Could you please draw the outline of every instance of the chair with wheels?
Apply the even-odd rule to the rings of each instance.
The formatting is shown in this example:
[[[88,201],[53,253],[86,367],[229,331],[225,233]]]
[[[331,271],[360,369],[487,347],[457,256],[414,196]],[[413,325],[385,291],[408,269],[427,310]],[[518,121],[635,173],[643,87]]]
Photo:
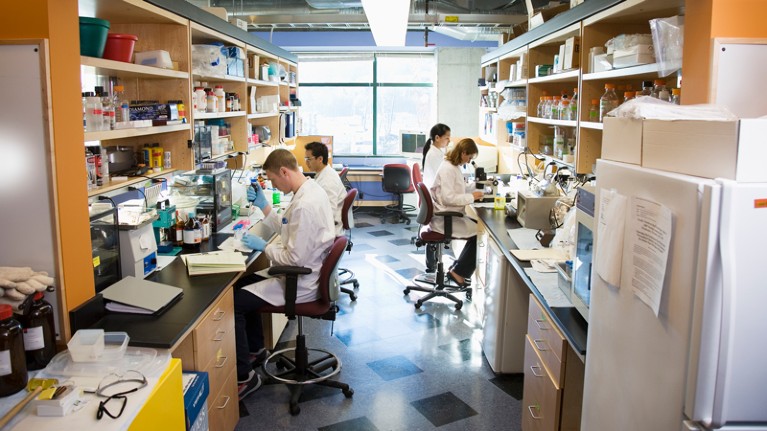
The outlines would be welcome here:
[[[417,218],[420,227],[416,244],[418,246],[434,244],[437,248],[436,257],[436,273],[415,277],[412,284],[406,287],[402,293],[409,295],[410,291],[419,291],[428,293],[414,302],[415,309],[419,309],[425,302],[435,297],[444,297],[455,302],[455,310],[461,310],[463,302],[453,294],[467,292],[471,287],[462,287],[448,283],[442,260],[442,252],[444,248],[449,248],[452,237],[452,221],[454,217],[464,217],[461,212],[447,211],[434,213],[433,204],[429,190],[422,182],[415,184],[421,201],[421,206]],[[432,231],[429,225],[433,217],[445,217],[444,234]]]
[[[298,403],[305,385],[314,384],[341,389],[346,398],[351,398],[354,392],[347,384],[331,379],[340,372],[342,365],[340,359],[331,352],[321,349],[307,349],[303,328],[302,317],[308,317],[334,321],[337,309],[334,301],[337,296],[336,279],[340,259],[347,246],[348,240],[345,235],[336,238],[320,270],[318,291],[320,296],[317,300],[306,303],[296,303],[298,277],[311,273],[311,269],[303,267],[285,266],[277,266],[269,268],[269,274],[273,276],[282,275],[286,277],[285,306],[265,306],[261,311],[265,313],[283,313],[291,320],[297,320],[298,334],[296,338],[296,347],[277,350],[268,357],[263,365],[263,370],[267,378],[267,384],[283,383],[288,385],[291,395],[289,403],[291,415],[300,414]],[[290,357],[286,354],[291,352],[295,353]],[[310,350],[313,354],[310,361]]]
[[[419,164],[414,162],[412,169],[412,184],[416,185],[419,183],[423,182],[423,180]],[[415,235],[411,237],[411,244],[414,244],[419,236]],[[421,203],[421,198],[419,193],[418,196],[418,205],[420,209]]]
[[[339,176],[342,182],[342,183],[347,191],[351,190],[353,187],[351,183],[348,179],[347,176],[349,169],[348,167],[343,167],[341,171],[339,172]]]
[[[352,302],[356,300],[356,295],[355,290],[359,288],[359,283],[355,277],[355,273],[350,270],[345,268],[339,268],[339,273],[338,271],[340,290],[344,293],[348,294]],[[354,201],[356,198],[358,192],[356,188],[352,188],[348,192],[342,207],[342,225],[346,233],[347,231],[348,244],[346,249],[349,253],[353,246],[351,239],[351,228],[349,219],[349,215]],[[354,291],[353,290],[344,286],[352,283]]]
[[[395,204],[386,205],[386,211],[381,217],[381,223],[385,223],[386,217],[390,214],[396,215],[395,224],[403,221],[407,224],[410,224],[410,218],[407,213],[415,211],[415,206],[403,203],[405,193],[411,193],[415,191],[411,178],[411,174],[409,166],[405,164],[386,164],[383,168],[382,185],[383,191],[394,194],[398,202]]]

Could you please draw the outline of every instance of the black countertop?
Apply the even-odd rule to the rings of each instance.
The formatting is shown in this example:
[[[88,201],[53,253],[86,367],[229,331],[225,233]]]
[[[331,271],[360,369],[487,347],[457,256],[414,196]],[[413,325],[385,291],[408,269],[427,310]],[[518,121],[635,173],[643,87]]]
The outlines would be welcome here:
[[[160,271],[149,275],[146,280],[183,288],[183,297],[159,316],[135,314],[113,313],[105,311],[103,297],[99,294],[70,312],[70,321],[73,334],[77,329],[98,328],[108,331],[122,331],[128,333],[131,346],[169,349],[176,345],[203,313],[218,299],[221,294],[239,278],[242,273],[234,272],[204,275],[188,276],[185,264],[179,258]],[[232,235],[226,234],[213,234],[210,240],[201,245],[201,252],[216,250],[218,245]],[[247,262],[250,266],[261,253],[255,251],[249,255]],[[197,252],[184,250],[182,254]]]
[[[507,233],[508,229],[522,228],[517,221],[506,216],[505,211],[497,211],[491,208],[475,207],[476,212],[481,221],[487,226],[488,233],[499,246],[504,255],[533,294],[547,310],[564,334],[573,349],[581,355],[585,355],[586,351],[587,323],[574,307],[549,307],[545,299],[523,270],[531,266],[529,262],[518,261],[509,250],[518,248]]]

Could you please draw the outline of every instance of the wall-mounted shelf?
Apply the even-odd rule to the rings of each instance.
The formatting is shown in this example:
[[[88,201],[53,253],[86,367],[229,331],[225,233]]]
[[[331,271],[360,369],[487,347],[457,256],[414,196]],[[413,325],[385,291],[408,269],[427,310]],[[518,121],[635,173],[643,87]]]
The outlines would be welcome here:
[[[573,81],[577,81],[580,73],[580,69],[575,69],[569,71],[541,77],[527,79],[529,84],[547,83],[564,82]]]
[[[165,69],[99,58],[83,56],[81,56],[81,65],[95,68],[94,73],[98,75],[103,75],[121,78],[144,78],[167,79],[189,79],[189,72]]]
[[[277,87],[278,83],[270,81],[261,80],[248,78],[246,82],[250,85],[259,86],[264,86]]]
[[[246,82],[246,77],[241,77],[228,75],[220,76],[212,76],[193,74],[195,80],[210,82],[232,82],[241,83]]]
[[[548,155],[542,154],[538,154],[539,157],[543,157],[546,159],[547,163],[552,162],[556,163],[556,164],[561,166],[565,166],[572,169],[575,169],[575,163],[566,162],[561,159]]]
[[[528,80],[526,79],[522,79],[524,80],[521,80],[510,82],[505,85],[505,88],[524,88],[528,85]]]
[[[247,116],[246,111],[229,111],[231,112],[203,113],[198,113],[194,114],[194,120],[216,119],[227,118],[240,117]]]
[[[582,80],[584,81],[612,79],[629,78],[645,78],[652,79],[658,77],[658,63],[651,63],[653,64],[648,64],[619,69],[615,69],[601,72],[589,73],[583,75]]]
[[[581,121],[579,125],[583,128],[598,130],[603,130],[603,123],[593,122]]]
[[[253,119],[268,118],[277,117],[279,114],[279,112],[274,112],[270,113],[260,113],[248,114],[247,117],[249,119]]]
[[[86,132],[84,135],[84,141],[96,141],[116,139],[136,137],[166,133],[180,131],[190,131],[190,123],[185,124],[160,126],[114,130],[91,132]]]
[[[90,197],[95,196],[130,186],[139,183],[147,181],[152,178],[155,178],[172,173],[179,169],[169,169],[158,172],[144,175],[146,176],[130,177],[127,181],[115,182],[110,182],[109,184],[97,187],[88,191],[88,196]]]
[[[556,126],[573,127],[577,127],[577,122],[572,120],[560,120],[548,119],[536,117],[527,117],[529,123],[536,123],[540,124]]]

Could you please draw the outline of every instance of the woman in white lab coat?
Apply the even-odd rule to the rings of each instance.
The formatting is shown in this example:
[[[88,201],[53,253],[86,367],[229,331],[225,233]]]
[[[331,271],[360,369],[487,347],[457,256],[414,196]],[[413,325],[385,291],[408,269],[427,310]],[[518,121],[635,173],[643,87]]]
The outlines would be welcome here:
[[[450,141],[451,131],[447,125],[439,123],[430,128],[430,137],[427,141],[424,147],[423,152],[422,170],[424,183],[427,187],[431,187],[437,172],[445,157],[446,149]]]
[[[434,204],[434,212],[447,211],[453,211],[463,213],[464,217],[452,218],[452,237],[458,239],[465,239],[466,243],[460,255],[449,270],[447,276],[459,285],[463,286],[474,271],[476,264],[476,244],[477,226],[476,222],[466,216],[465,207],[483,196],[483,192],[479,190],[468,192],[460,166],[468,163],[478,155],[478,149],[476,144],[470,137],[460,140],[447,154],[444,162],[440,166],[430,190]],[[444,234],[444,217],[433,217],[429,227],[434,231]]]
[[[255,235],[247,234],[241,239],[244,244],[255,250],[264,252],[273,266],[301,266],[310,268],[312,273],[298,277],[297,303],[309,302],[318,298],[318,280],[321,266],[335,238],[336,231],[331,207],[326,193],[315,181],[307,178],[299,170],[295,157],[287,150],[279,149],[272,152],[265,161],[263,167],[274,186],[284,193],[294,193],[290,203],[282,215],[271,207],[260,188],[248,191],[248,198],[263,211],[265,217],[263,222],[278,234],[275,240],[267,244],[266,240]],[[275,306],[284,305],[285,281],[283,277],[260,279],[255,275],[238,281],[234,294],[236,348],[237,352],[237,367],[240,399],[251,393],[261,385],[253,380],[258,378],[253,371],[253,356],[261,358],[264,346],[259,309],[268,303]]]

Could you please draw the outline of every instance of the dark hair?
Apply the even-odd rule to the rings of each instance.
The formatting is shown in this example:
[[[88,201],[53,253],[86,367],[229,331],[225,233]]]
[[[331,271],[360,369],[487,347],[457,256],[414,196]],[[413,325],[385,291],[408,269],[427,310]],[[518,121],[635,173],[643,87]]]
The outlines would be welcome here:
[[[425,159],[428,152],[430,150],[431,144],[437,136],[442,136],[452,130],[446,124],[438,123],[432,127],[430,131],[430,136],[425,145],[422,152],[423,156],[422,161],[422,166],[426,165],[425,164]]]
[[[262,166],[263,170],[276,173],[283,167],[294,171],[298,171],[298,165],[295,156],[289,151],[285,149],[276,149],[268,155]]]
[[[475,142],[470,138],[465,138],[461,140],[447,153],[446,158],[450,163],[456,166],[461,165],[461,158],[462,154],[474,155],[478,154],[478,148]]]
[[[329,156],[328,150],[327,146],[321,143],[315,141],[305,145],[305,150],[310,151],[314,157],[322,157],[322,161],[323,165],[327,165]]]

